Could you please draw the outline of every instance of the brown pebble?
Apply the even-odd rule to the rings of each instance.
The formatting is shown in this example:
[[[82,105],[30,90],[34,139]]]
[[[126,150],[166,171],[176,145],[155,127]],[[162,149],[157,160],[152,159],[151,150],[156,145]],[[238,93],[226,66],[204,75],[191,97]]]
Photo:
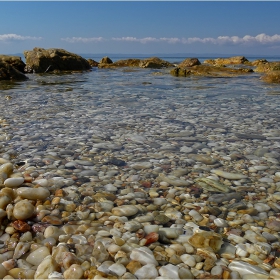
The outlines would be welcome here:
[[[128,263],[126,267],[128,271],[132,273],[133,274],[139,269],[142,267],[141,263],[137,261],[132,261]]]
[[[25,232],[30,231],[31,227],[25,222],[20,220],[17,220],[11,223],[14,229],[15,229],[20,232]]]
[[[62,221],[61,218],[55,216],[49,215],[45,216],[42,220],[42,222],[51,224],[52,225],[62,225]]]
[[[61,189],[59,189],[55,191],[55,196],[58,197],[64,197],[65,195],[65,191]]]

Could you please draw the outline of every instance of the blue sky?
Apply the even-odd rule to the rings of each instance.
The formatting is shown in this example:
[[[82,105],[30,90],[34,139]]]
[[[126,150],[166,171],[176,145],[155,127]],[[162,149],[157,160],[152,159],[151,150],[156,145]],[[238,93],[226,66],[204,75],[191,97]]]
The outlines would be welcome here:
[[[79,53],[149,54],[158,53],[194,53],[198,54],[211,53],[225,54],[280,55],[280,2],[256,1],[216,1],[171,1],[87,1],[83,2],[67,1],[0,1],[0,54],[21,53],[25,50],[30,50],[35,47],[52,48],[63,48],[69,51]]]

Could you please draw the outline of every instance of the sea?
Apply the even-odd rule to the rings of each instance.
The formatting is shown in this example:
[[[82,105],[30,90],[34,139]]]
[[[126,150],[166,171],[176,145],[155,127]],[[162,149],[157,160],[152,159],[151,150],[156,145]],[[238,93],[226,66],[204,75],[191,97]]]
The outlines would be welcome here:
[[[182,265],[182,278],[211,278],[209,272],[215,263],[221,273],[232,271],[230,278],[234,279],[254,277],[259,278],[279,278],[279,249],[280,149],[280,85],[265,82],[260,79],[263,74],[254,72],[230,77],[175,77],[170,74],[170,69],[153,69],[131,68],[105,69],[93,68],[88,72],[67,74],[27,74],[29,80],[18,82],[0,82],[0,162],[10,161],[14,166],[14,177],[24,176],[25,181],[23,185],[33,189],[41,186],[52,194],[44,202],[31,198],[36,206],[37,216],[26,219],[32,228],[35,243],[48,244],[51,249],[63,245],[73,257],[83,261],[83,268],[94,265],[93,270],[86,268],[86,278],[93,278],[97,267],[109,273],[113,272],[112,258],[124,269],[133,253],[139,256],[139,263],[151,262],[151,266],[140,272],[154,270],[152,278],[164,277],[161,271],[171,271],[174,276]],[[144,239],[146,226],[158,227],[157,222],[160,226],[154,240]],[[12,230],[8,219],[0,230],[4,241]],[[9,203],[3,217],[19,204],[19,193],[13,202]],[[186,57],[160,57],[176,64],[183,61]],[[118,243],[121,255],[114,257],[116,242],[117,238],[125,243]],[[62,234],[58,237],[60,230],[45,230],[50,224],[61,228]],[[200,248],[199,263],[192,255],[197,253],[195,248]],[[5,188],[4,198],[16,193]],[[159,267],[152,264],[156,262],[151,249],[159,261]],[[280,61],[280,57],[265,58],[271,61]],[[187,267],[189,257],[196,261]],[[125,57],[119,57],[110,57],[114,62]],[[6,178],[1,166],[1,181]],[[99,61],[101,56],[86,57]],[[201,62],[212,57],[198,57]],[[219,251],[222,242],[228,244]],[[62,274],[52,274],[52,277],[62,277]],[[109,255],[105,250],[113,248]],[[159,239],[159,243],[149,244]],[[120,270],[115,267],[117,276]],[[252,61],[258,58],[246,58]]]

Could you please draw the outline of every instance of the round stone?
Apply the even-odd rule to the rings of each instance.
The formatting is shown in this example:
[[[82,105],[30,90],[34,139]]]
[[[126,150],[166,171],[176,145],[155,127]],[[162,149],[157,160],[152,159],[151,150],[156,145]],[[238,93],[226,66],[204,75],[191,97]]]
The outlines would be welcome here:
[[[14,218],[21,220],[25,220],[29,218],[34,215],[35,209],[35,207],[27,200],[23,200],[16,203],[13,210],[13,214]]]

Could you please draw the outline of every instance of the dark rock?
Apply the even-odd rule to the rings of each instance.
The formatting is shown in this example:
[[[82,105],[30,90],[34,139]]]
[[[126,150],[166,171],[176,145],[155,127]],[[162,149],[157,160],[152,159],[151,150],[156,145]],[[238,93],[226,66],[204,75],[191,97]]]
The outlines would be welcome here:
[[[125,166],[126,164],[126,162],[122,160],[115,158],[111,158],[109,159],[108,159],[106,163],[109,164],[115,165],[118,166]]]
[[[154,220],[156,224],[157,224],[163,225],[169,222],[170,220],[170,218],[163,214],[158,214],[160,215],[155,216]]]
[[[63,49],[56,49],[52,48],[52,49],[35,48],[31,51],[24,51],[24,55],[26,60],[26,71],[31,72],[41,73],[57,71],[80,71],[89,70],[91,67],[88,61],[77,54],[71,53]]]
[[[9,64],[19,71],[23,73],[24,72],[25,64],[22,60],[21,57],[17,56],[0,55],[0,61],[1,61],[5,62]]]
[[[28,79],[24,74],[16,69],[8,63],[6,62],[0,61],[0,80],[24,80]]]
[[[186,59],[178,65],[179,68],[190,67],[197,65],[200,65],[201,64],[199,60],[196,58],[188,58]]]

